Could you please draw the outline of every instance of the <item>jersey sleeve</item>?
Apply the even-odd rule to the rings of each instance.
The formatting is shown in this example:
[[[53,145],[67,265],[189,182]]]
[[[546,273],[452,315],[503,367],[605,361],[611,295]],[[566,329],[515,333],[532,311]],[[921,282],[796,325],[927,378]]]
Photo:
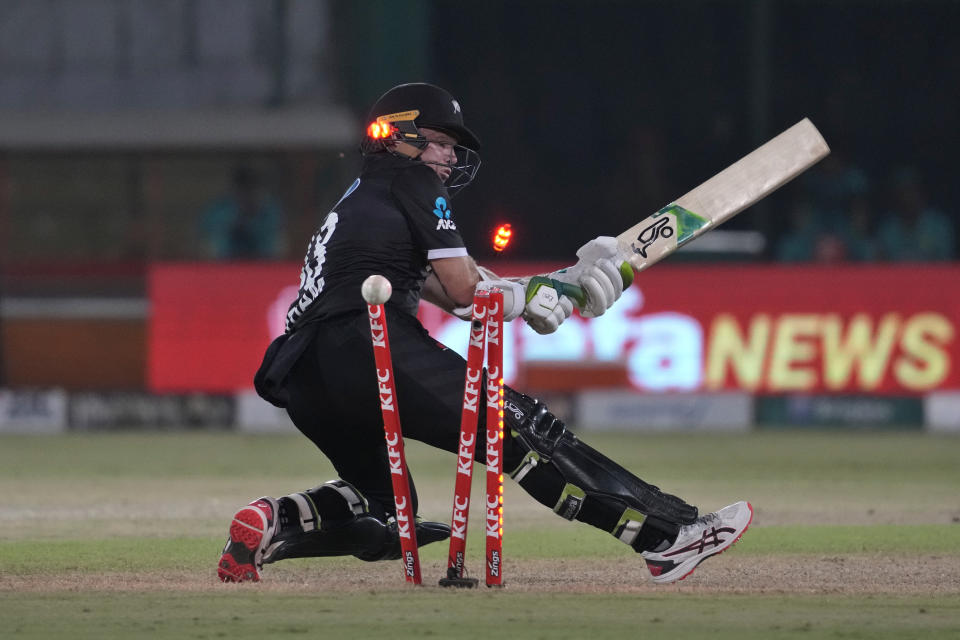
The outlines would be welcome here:
[[[448,192],[434,172],[428,166],[413,166],[398,173],[391,186],[392,195],[396,199],[407,218],[414,241],[424,252],[427,260],[442,258],[468,256],[467,251],[454,219]]]

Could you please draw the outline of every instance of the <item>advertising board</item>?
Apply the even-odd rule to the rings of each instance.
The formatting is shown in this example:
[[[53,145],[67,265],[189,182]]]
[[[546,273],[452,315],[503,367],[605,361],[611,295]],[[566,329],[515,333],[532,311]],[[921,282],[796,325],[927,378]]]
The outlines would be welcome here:
[[[799,393],[915,396],[938,390],[960,389],[960,293],[960,266],[800,266],[664,265],[644,273],[613,308],[600,318],[584,319],[575,314],[554,334],[540,337],[522,322],[511,323],[505,330],[504,363],[506,381],[528,388],[559,391],[587,388],[619,388],[647,392],[744,392],[779,395]],[[252,388],[252,377],[271,338],[282,331],[285,310],[295,296],[299,267],[294,264],[163,264],[153,267],[150,278],[149,386],[157,392],[224,392]],[[459,352],[466,349],[468,324],[423,303],[419,317],[434,337]],[[550,266],[539,264],[500,269],[509,273],[541,272]]]

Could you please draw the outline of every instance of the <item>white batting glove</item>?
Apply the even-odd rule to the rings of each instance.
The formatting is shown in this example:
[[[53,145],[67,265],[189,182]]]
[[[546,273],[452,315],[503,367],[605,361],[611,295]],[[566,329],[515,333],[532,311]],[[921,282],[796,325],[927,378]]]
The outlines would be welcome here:
[[[504,279],[496,279],[492,280],[482,280],[477,286],[477,290],[485,290],[500,289],[503,294],[503,319],[506,323],[519,317],[524,310],[525,290],[523,284],[515,281]]]
[[[515,280],[509,279],[483,280],[478,284],[477,289],[499,289],[503,292],[504,321],[511,321],[521,316],[537,333],[544,334],[553,333],[572,313],[574,304],[568,297],[557,294],[557,289],[565,287],[563,283],[541,276],[528,279]],[[472,307],[454,309],[455,314],[464,319],[469,319]]]
[[[504,321],[511,321],[521,316],[537,333],[546,334],[554,332],[572,313],[574,304],[568,297],[559,294],[558,290],[567,287],[563,282],[541,276],[535,276],[528,279],[498,279],[482,280],[477,286],[478,290],[498,289],[502,291]],[[470,319],[473,306],[453,309],[454,314],[463,319]]]
[[[585,317],[601,316],[621,295],[625,285],[632,283],[633,275],[632,269],[621,259],[616,238],[605,236],[601,236],[583,245],[577,252],[579,262],[572,267],[550,275],[558,280],[579,286],[587,296],[581,308],[581,315]]]
[[[572,314],[574,303],[568,298],[557,293],[560,283],[546,278],[536,277],[530,280],[526,289],[526,302],[522,316],[534,331],[542,335],[552,333]]]
[[[501,289],[503,296],[503,318],[505,322],[513,321],[523,313],[525,304],[525,286],[522,282],[504,279],[494,279],[492,280],[481,280],[477,285],[476,290],[484,290]],[[463,320],[470,320],[472,316],[473,305],[453,308],[452,313]]]

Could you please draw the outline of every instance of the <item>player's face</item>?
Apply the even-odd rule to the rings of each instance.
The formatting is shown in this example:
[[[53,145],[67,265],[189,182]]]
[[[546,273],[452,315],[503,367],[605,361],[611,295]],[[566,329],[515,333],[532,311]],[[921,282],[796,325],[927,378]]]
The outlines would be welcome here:
[[[420,156],[420,160],[432,168],[442,181],[446,181],[451,173],[450,167],[456,163],[456,154],[454,146],[457,142],[456,139],[445,133],[427,128],[420,128],[421,134],[427,139],[428,143]]]

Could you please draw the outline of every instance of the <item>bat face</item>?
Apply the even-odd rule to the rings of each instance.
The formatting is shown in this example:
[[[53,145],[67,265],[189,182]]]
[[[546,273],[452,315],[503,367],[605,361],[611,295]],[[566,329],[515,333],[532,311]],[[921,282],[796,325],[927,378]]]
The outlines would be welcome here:
[[[661,209],[639,225],[639,230],[629,246],[630,250],[627,261],[632,263],[650,260],[654,256],[664,256],[672,252],[710,225],[710,221],[676,204],[671,204]]]
[[[683,196],[617,236],[621,257],[637,271],[641,271],[662,259],[683,245],[765,197],[813,165],[829,153],[829,148],[817,129],[808,119],[804,119]]]
[[[804,119],[675,201],[625,231],[616,237],[618,257],[638,272],[650,267],[680,247],[765,197],[809,168],[829,153],[829,148],[817,129],[808,119]],[[549,286],[558,286],[557,292],[570,298],[583,308],[588,298],[577,282],[580,273],[579,264],[551,275],[556,278]],[[609,258],[606,253],[591,254],[587,244],[576,253],[583,264],[598,258]]]

